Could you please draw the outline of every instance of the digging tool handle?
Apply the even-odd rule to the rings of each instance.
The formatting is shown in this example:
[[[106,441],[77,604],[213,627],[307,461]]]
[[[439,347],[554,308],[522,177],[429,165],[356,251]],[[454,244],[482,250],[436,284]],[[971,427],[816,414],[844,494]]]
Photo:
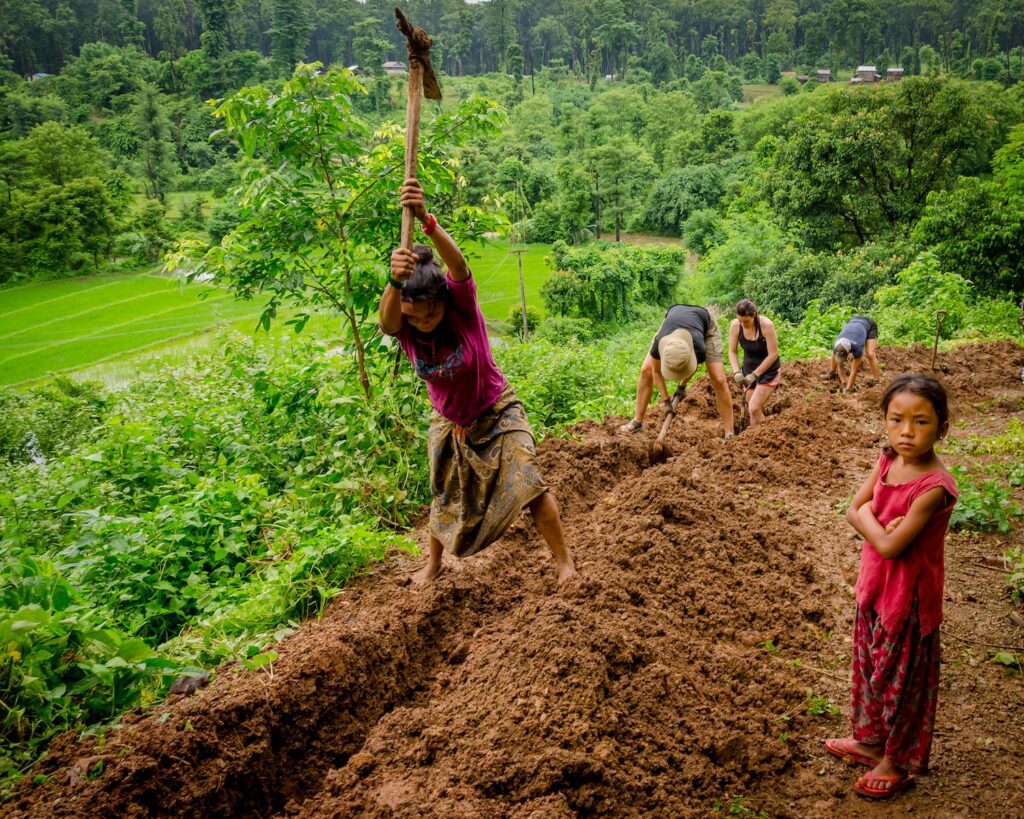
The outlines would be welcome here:
[[[947,310],[939,310],[936,314],[936,328],[933,349],[933,356],[931,365],[931,369],[935,370],[937,355],[937,347],[942,327],[947,315]]]
[[[685,385],[680,384],[673,395],[670,403],[660,432],[656,442],[663,442],[667,434],[670,424],[676,413],[679,404],[685,395]]]
[[[417,175],[417,158],[423,72],[420,62],[411,60],[409,68],[405,153],[405,179],[415,179]],[[406,249],[412,249],[415,217],[411,207],[403,206],[400,246]]]

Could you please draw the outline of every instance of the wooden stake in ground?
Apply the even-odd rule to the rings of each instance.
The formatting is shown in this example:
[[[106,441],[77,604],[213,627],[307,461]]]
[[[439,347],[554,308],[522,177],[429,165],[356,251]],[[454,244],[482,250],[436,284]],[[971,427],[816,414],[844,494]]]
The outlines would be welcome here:
[[[406,37],[409,62],[409,74],[407,106],[405,160],[405,179],[417,178],[418,137],[421,101],[421,91],[429,99],[441,100],[441,91],[430,61],[431,39],[425,30],[414,26],[400,8],[396,7],[397,28]],[[414,215],[410,207],[403,207],[400,246],[411,250],[414,224]]]
[[[936,368],[937,347],[942,327],[947,315],[947,310],[939,310],[936,314],[936,328],[933,349],[933,354],[931,368],[934,372]]]
[[[519,284],[521,305],[523,333],[523,341],[527,340],[528,336],[528,325],[524,277],[522,263],[522,254],[526,252],[526,248],[512,250],[511,252],[517,255],[518,264]]]

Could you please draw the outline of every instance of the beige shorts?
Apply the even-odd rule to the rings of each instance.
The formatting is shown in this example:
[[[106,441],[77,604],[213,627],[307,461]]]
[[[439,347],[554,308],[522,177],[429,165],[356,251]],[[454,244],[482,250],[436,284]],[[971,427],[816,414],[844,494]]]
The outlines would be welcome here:
[[[718,325],[717,321],[713,320],[709,329],[704,338],[706,350],[706,362],[715,363],[723,363],[723,345],[720,326]]]

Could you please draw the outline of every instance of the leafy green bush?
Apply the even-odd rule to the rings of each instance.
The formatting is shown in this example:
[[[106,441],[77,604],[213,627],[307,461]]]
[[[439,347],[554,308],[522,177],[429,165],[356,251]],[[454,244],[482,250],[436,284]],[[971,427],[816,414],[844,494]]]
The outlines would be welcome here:
[[[507,321],[510,329],[513,333],[521,339],[523,338],[523,314],[522,307],[517,304],[510,309]],[[539,323],[539,317],[537,311],[527,307],[526,314],[527,332],[532,335],[535,331]]]
[[[756,302],[764,313],[790,321],[798,321],[805,311],[807,302],[818,293],[829,272],[829,257],[824,254],[804,254],[790,246],[766,262],[752,269],[744,279],[745,294]]]
[[[962,467],[955,467],[952,471],[956,479],[960,493],[950,521],[952,528],[974,531],[1008,533],[1014,520],[1024,515],[1024,511],[1013,499],[1013,492],[996,479],[977,483]]]
[[[762,208],[753,211],[737,212],[730,211],[723,220],[725,237],[701,259],[699,270],[702,291],[699,297],[700,301],[714,301],[729,304],[747,296],[743,283],[748,273],[767,263],[785,248],[790,241],[770,217],[767,209]]]
[[[368,403],[340,357],[328,354],[325,345],[305,340],[278,354],[230,340],[222,351],[199,360],[188,369],[160,373],[104,400],[100,420],[88,415],[95,407],[74,404],[96,427],[69,452],[58,449],[45,465],[12,465],[1,470],[0,513],[0,690],[11,707],[0,751],[17,768],[53,731],[110,718],[162,690],[166,675],[183,664],[212,664],[269,638],[280,625],[318,611],[354,571],[405,540],[381,524],[406,525],[427,499],[425,430],[428,413],[419,380],[405,368],[394,379],[392,355],[374,355],[371,366],[380,387],[376,401]]]
[[[17,777],[18,770],[30,763],[41,746],[54,734],[75,726],[108,720],[140,703],[147,684],[164,690],[178,664],[159,657],[144,641],[105,626],[104,617],[93,605],[86,604],[53,564],[44,559],[7,554],[0,562],[0,693],[6,708],[0,720],[0,796]]]
[[[0,461],[20,463],[52,457],[76,444],[81,437],[98,423],[108,399],[96,385],[73,381],[62,377],[57,377],[43,385],[23,391],[0,388]]]
[[[899,271],[905,267],[911,255],[910,245],[903,243],[870,243],[846,252],[838,251],[832,259],[829,271],[820,288],[819,294],[823,305],[846,305],[862,312],[869,312],[874,306],[874,295],[878,288],[893,284]]]
[[[1017,309],[1010,298],[977,298],[971,283],[956,273],[943,271],[935,256],[927,252],[922,254],[897,276],[897,284],[879,289],[875,295],[876,309],[873,315],[881,328],[884,324],[887,339],[893,343],[927,342],[934,338],[936,311],[944,309],[947,313],[940,338],[966,339],[1012,337],[1017,333],[1016,323]]]
[[[706,254],[710,248],[724,241],[725,233],[722,224],[722,220],[718,212],[712,209],[701,209],[692,212],[683,225],[683,233],[687,246],[699,254]]]
[[[583,318],[566,318],[558,316],[549,316],[540,323],[535,336],[536,340],[546,340],[559,345],[569,339],[585,344],[593,340],[596,336],[595,329],[592,322]]]
[[[600,419],[609,414],[621,414],[627,412],[635,394],[636,381],[645,346],[650,342],[650,329],[644,326],[586,346],[571,337],[550,341],[544,338],[496,351],[496,359],[523,401],[535,433],[546,434],[585,418]]]
[[[660,179],[650,191],[638,224],[641,229],[648,229],[662,235],[680,236],[684,223],[694,211],[715,207],[725,193],[725,181],[721,168],[714,163],[673,170]]]
[[[597,322],[621,321],[634,316],[639,305],[666,303],[671,296],[681,276],[686,255],[681,247],[645,247],[615,244],[597,243],[573,249],[561,241],[552,245],[551,263],[557,270],[542,287],[541,294],[549,313],[562,316],[581,317]]]

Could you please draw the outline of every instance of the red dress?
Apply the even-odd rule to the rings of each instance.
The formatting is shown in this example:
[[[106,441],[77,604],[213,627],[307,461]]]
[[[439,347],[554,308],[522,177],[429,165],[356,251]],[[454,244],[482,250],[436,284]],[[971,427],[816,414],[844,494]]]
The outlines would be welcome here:
[[[939,628],[942,618],[944,539],[957,494],[956,484],[947,472],[929,472],[903,484],[891,485],[884,482],[894,458],[883,453],[879,460],[879,476],[873,491],[872,512],[883,527],[898,517],[906,515],[915,499],[939,485],[947,491],[946,503],[936,511],[917,537],[895,558],[885,561],[866,540],[862,547],[861,565],[856,588],[857,609],[853,654],[852,717],[854,738],[866,744],[884,744],[885,755],[899,768],[921,774],[927,770],[933,734],[938,691],[940,655]]]

